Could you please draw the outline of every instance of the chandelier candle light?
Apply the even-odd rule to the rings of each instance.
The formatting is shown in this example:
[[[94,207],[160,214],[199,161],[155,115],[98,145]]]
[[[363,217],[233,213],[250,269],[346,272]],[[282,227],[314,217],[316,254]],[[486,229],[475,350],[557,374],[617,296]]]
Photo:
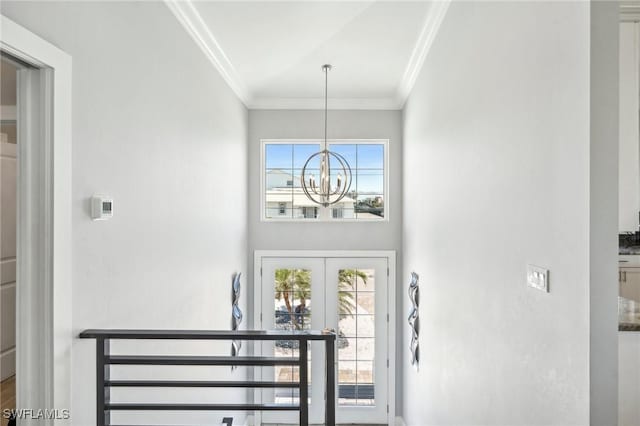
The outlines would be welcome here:
[[[306,196],[315,203],[327,207],[337,203],[345,197],[351,187],[352,177],[351,169],[347,161],[342,155],[328,150],[327,135],[327,101],[328,73],[333,67],[327,64],[322,66],[322,69],[325,74],[324,142],[322,150],[310,156],[305,163],[301,175],[301,186]],[[320,160],[319,179],[318,183],[310,170],[317,160]],[[335,178],[335,185],[332,181],[332,165],[339,170]]]

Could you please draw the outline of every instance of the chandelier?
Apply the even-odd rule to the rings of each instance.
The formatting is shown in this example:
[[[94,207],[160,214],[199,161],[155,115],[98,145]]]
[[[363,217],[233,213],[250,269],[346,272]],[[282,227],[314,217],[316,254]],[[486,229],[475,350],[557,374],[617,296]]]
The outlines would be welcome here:
[[[351,169],[346,159],[338,153],[334,152],[328,150],[327,135],[327,101],[328,73],[333,67],[328,64],[324,64],[321,68],[325,74],[324,119],[324,141],[322,150],[310,156],[305,163],[301,175],[301,183],[302,189],[307,197],[315,203],[327,207],[337,203],[345,197],[351,187],[352,177]],[[317,181],[311,169],[316,169],[319,161],[319,180]]]

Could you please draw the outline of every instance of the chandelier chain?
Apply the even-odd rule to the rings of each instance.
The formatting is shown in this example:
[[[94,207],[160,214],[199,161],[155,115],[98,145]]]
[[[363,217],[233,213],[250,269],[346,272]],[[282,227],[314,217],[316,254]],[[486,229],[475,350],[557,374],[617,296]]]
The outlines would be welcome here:
[[[326,65],[324,66],[325,78],[325,83],[324,110],[325,108],[324,115],[324,151],[328,150],[327,139],[327,126],[328,118],[327,120],[328,110],[328,73],[330,68]]]

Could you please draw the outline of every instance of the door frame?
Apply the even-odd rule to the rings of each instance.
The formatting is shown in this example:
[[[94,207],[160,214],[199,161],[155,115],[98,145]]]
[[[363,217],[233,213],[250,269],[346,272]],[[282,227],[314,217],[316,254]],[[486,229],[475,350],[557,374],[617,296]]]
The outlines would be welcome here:
[[[17,271],[16,322],[17,334],[16,373],[18,377],[16,388],[17,406],[23,408],[48,408],[71,409],[71,354],[73,338],[72,323],[72,249],[71,245],[72,191],[71,169],[72,165],[72,61],[69,55],[6,17],[0,14],[0,49],[25,62],[41,69],[42,101],[42,127],[33,131],[39,132],[38,138],[26,138],[25,146],[19,146],[18,162]],[[34,340],[35,335],[41,341],[44,354],[32,353],[20,349]],[[35,167],[28,163],[31,155],[40,155],[44,161]],[[29,254],[34,253],[38,247],[44,262],[34,262]],[[41,218],[40,232],[32,232],[33,218]],[[56,420],[54,424],[68,424],[66,420]],[[41,197],[40,203],[31,202],[34,197]],[[35,185],[31,182],[43,182]]]
[[[395,403],[396,391],[395,370],[396,360],[395,356],[396,346],[395,338],[396,330],[396,252],[392,250],[256,250],[254,252],[253,325],[254,330],[260,328],[261,302],[262,293],[261,289],[262,277],[261,264],[263,258],[386,258],[388,263],[388,275],[387,279],[388,287],[387,311],[389,316],[387,326],[387,347],[389,363],[387,370],[388,401],[387,420],[388,425],[395,425]],[[262,425],[262,417],[260,412],[254,412],[255,425]],[[254,399],[258,401],[260,389],[254,391]]]

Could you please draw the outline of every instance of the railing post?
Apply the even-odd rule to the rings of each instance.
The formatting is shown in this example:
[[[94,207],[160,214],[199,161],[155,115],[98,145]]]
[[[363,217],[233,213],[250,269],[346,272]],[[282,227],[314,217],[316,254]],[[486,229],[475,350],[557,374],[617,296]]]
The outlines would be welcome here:
[[[110,350],[110,343],[109,339],[101,338],[97,338],[96,341],[96,398],[97,426],[110,426],[110,415],[105,406],[109,403],[110,397],[110,388],[105,386],[105,381],[109,380],[109,365],[105,362]]]
[[[327,426],[335,426],[335,338],[329,338],[325,340],[326,356],[326,400],[325,421]]]
[[[300,390],[299,394],[300,406],[300,416],[299,418],[301,426],[308,426],[308,342],[305,338],[300,338],[299,343],[299,372]]]

